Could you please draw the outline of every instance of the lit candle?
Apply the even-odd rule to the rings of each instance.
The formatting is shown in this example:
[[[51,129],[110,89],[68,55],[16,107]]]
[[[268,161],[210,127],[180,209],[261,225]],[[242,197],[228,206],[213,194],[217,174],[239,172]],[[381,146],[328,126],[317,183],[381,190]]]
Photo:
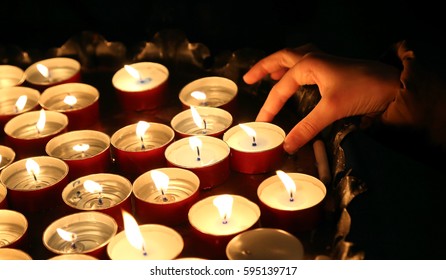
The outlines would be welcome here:
[[[20,68],[16,66],[10,65],[0,65],[0,89],[5,88],[20,86],[24,83],[26,77],[24,71]]]
[[[156,224],[150,224],[138,225],[135,219],[127,212],[123,211],[123,217],[125,226],[125,230],[117,234],[110,242],[107,247],[108,256],[112,260],[172,260],[179,256],[183,249],[184,243],[182,236],[175,230],[167,226]]]
[[[227,258],[230,260],[304,260],[304,248],[300,240],[295,236],[284,230],[273,228],[257,228],[240,233],[236,236],[227,244],[226,251]]]
[[[166,93],[165,95],[169,73],[168,69],[162,64],[150,62],[140,62],[129,65],[126,65],[115,73],[112,79],[112,84],[117,92],[120,103],[124,110],[140,111],[152,109],[156,108],[165,103],[166,99]]]
[[[138,220],[144,223],[154,223],[174,226],[187,222],[187,214],[190,207],[197,200],[199,193],[198,193],[200,182],[198,176],[186,169],[171,167],[166,167],[147,171],[136,179],[133,184],[133,192],[135,199],[135,214]],[[151,212],[151,216],[146,214]]]
[[[80,82],[81,78],[81,74],[80,73],[81,67],[80,63],[76,60],[71,58],[61,57],[56,57],[39,61],[29,66],[25,71],[26,78],[26,82],[32,87],[42,92],[49,87],[64,83],[69,83]]]
[[[58,135],[49,140],[45,147],[46,153],[50,156],[58,158],[66,162],[69,167],[69,175],[72,181],[73,180],[86,175],[96,173],[108,172],[111,166],[110,136],[102,132],[93,130],[75,130]]]
[[[217,195],[210,196],[197,202],[189,209],[188,218],[190,223],[196,235],[202,242],[206,243],[203,248],[208,256],[217,257],[221,257],[225,255],[225,249],[229,241],[235,236],[240,233],[256,226],[259,220],[260,214],[260,208],[253,202],[241,196],[235,195]]]
[[[188,108],[191,106],[198,106],[219,107],[230,111],[235,101],[238,90],[236,83],[229,79],[224,77],[212,76],[198,79],[191,82],[182,88],[179,94],[179,98],[184,108]]]
[[[15,248],[21,248],[26,243],[28,226],[28,222],[26,217],[22,213],[12,210],[4,209],[0,209],[0,248],[6,248],[4,247]]]
[[[48,141],[55,136],[67,131],[68,120],[67,116],[59,112],[41,110],[39,111],[31,111],[16,116],[7,122],[4,128],[7,143],[15,150],[19,158],[41,155],[45,154],[45,147]]]
[[[223,136],[223,140],[228,144],[231,149],[231,168],[235,171],[243,173],[252,174],[265,173],[277,169],[283,161],[284,156],[283,143],[285,136],[285,132],[279,127],[273,124],[264,122],[249,122],[251,123],[240,124],[227,130]]]
[[[190,136],[178,140],[169,145],[164,153],[169,166],[188,169],[196,174],[200,180],[200,189],[208,189],[223,183],[229,176],[230,171],[229,162],[229,156],[230,150],[227,144],[222,140],[218,138],[209,136]]]
[[[17,115],[26,112],[36,109],[39,106],[38,101],[40,97],[40,92],[32,88],[20,86],[14,86],[16,87],[0,88],[0,125],[3,126],[11,119]]]
[[[99,119],[99,91],[94,87],[90,85],[82,83],[66,83],[50,87],[43,91],[39,99],[39,103],[41,107],[47,110],[55,111],[63,113],[67,116],[69,121],[68,130],[75,130],[88,128],[96,123]]]
[[[14,150],[7,146],[0,145],[0,171],[2,170],[9,165],[15,160],[15,154]]]
[[[105,213],[113,217],[117,223],[120,230],[123,230],[123,223],[121,213],[122,208],[123,209],[131,212],[132,206],[131,198],[132,190],[132,183],[126,178],[116,174],[108,173],[99,173],[83,176],[73,181],[66,185],[62,192],[62,196],[64,203],[74,211],[86,211],[93,210]]]
[[[300,173],[285,173],[279,170],[276,175],[270,177],[263,181],[259,186],[257,192],[262,210],[262,222],[267,225],[276,227],[293,232],[300,231],[306,231],[315,227],[319,222],[321,217],[322,203],[326,195],[326,189],[324,184],[318,179],[312,176]]]
[[[231,114],[224,109],[209,107],[200,107],[190,106],[190,108],[181,112],[172,118],[171,125],[179,138],[197,135],[205,135],[217,137],[221,137],[226,130],[232,125],[233,119]]]
[[[61,197],[62,190],[68,182],[67,176],[68,174],[68,165],[60,159],[47,156],[40,156],[20,160],[12,163],[0,172],[0,182],[4,184],[8,189],[8,204],[13,209],[18,209],[23,212],[34,212],[42,210],[52,209],[63,204]]]
[[[85,211],[64,216],[54,221],[44,230],[42,239],[45,247],[52,253],[57,255],[64,254],[86,254],[99,259],[106,257],[106,247],[112,238],[117,234],[118,228],[116,221],[109,215],[95,211]]]
[[[172,128],[164,124],[141,121],[138,123],[126,126],[113,133],[111,140],[112,155],[114,158],[117,169],[132,180],[147,171],[156,168],[165,167],[167,163],[165,158],[164,153],[168,145],[174,141],[175,133]]]
[[[32,257],[27,253],[19,249],[11,248],[0,248],[0,260],[32,260]]]

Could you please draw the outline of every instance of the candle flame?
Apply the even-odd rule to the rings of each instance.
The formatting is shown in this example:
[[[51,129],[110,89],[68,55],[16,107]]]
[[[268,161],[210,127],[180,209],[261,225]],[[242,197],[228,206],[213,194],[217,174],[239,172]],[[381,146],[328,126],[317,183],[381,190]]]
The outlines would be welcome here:
[[[21,95],[17,100],[15,104],[15,109],[16,107],[17,112],[23,110],[24,106],[25,107],[27,100],[27,96],[25,95]]]
[[[239,124],[239,125],[245,132],[248,136],[252,138],[252,146],[256,146],[256,133],[254,129],[244,124]]]
[[[37,69],[41,74],[43,76],[46,78],[49,78],[50,74],[49,76],[49,69],[44,65],[39,63],[39,64],[36,65]]]
[[[45,110],[43,109],[40,110],[40,115],[38,120],[36,124],[36,127],[39,133],[41,133],[43,130],[45,126],[46,121],[46,117]]]
[[[138,70],[137,70],[131,66],[127,65],[124,65],[125,70],[134,78],[137,80],[142,80],[141,76]]]
[[[77,152],[83,152],[87,151],[90,147],[90,145],[88,144],[77,144],[73,146],[73,150]]]
[[[293,201],[294,199],[295,194],[296,190],[296,185],[294,181],[289,175],[284,172],[280,170],[279,170],[275,172],[277,174],[284,185],[286,189],[290,196],[290,201]]]
[[[135,219],[127,212],[123,210],[122,209],[122,213],[124,222],[124,228],[127,239],[132,246],[139,250],[141,250],[144,255],[146,255],[145,244],[144,240],[138,225]]]
[[[66,97],[65,95],[64,102],[65,103],[71,107],[77,103],[77,98],[75,96],[71,95],[67,95]]]
[[[220,216],[223,220],[222,223],[227,223],[232,213],[233,199],[232,195],[225,194],[224,195],[220,195],[215,198],[214,198],[213,202],[214,206],[218,209]]]
[[[141,139],[141,141],[144,137],[144,135],[150,126],[150,123],[145,121],[139,121],[137,124],[136,131],[137,137]]]
[[[190,106],[190,108],[192,115],[194,121],[197,126],[201,129],[205,129],[205,123],[199,114],[197,110],[194,106]]]
[[[3,159],[1,153],[0,156],[0,163],[1,163]]]
[[[197,155],[197,161],[201,160],[201,157],[200,150],[202,146],[202,142],[199,138],[195,136],[191,136],[190,138],[189,136],[189,144],[192,150],[196,151]]]
[[[205,93],[201,91],[193,91],[191,94],[192,97],[200,101],[204,101],[207,97]]]
[[[64,240],[69,242],[73,242],[76,241],[77,237],[77,234],[72,232],[67,231],[61,228],[57,228],[56,230],[60,237]]]
[[[90,180],[86,180],[83,184],[84,187],[88,192],[93,193],[101,193],[103,189],[101,185],[98,183],[94,181]]]
[[[168,175],[158,170],[152,170],[150,171],[151,177],[152,179],[158,191],[159,191],[164,195],[166,192],[168,188],[169,183],[169,179]]]
[[[27,159],[26,162],[26,166],[27,172],[31,175],[35,177],[40,173],[40,167],[37,162],[32,159]]]

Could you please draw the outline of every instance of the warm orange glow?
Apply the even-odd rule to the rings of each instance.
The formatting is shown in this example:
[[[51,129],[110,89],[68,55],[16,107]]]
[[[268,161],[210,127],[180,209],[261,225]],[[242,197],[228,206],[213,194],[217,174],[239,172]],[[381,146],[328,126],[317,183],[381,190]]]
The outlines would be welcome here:
[[[77,235],[75,233],[64,230],[60,228],[57,228],[56,230],[60,237],[64,240],[69,242],[73,242],[76,241],[77,237]]]
[[[132,67],[128,65],[124,65],[125,70],[134,78],[137,80],[141,80],[141,76],[139,72],[139,71]]]
[[[103,189],[101,185],[98,183],[94,181],[90,180],[85,180],[87,181],[84,181],[83,185],[86,190],[91,193],[101,193]]]
[[[144,137],[144,135],[150,126],[150,123],[149,123],[145,121],[139,121],[137,124],[136,131],[136,135],[137,133],[138,138],[143,139]]]
[[[225,194],[224,195],[220,195],[215,198],[214,198],[213,202],[214,206],[216,206],[223,221],[223,223],[227,223],[232,213],[233,199],[232,195]]]
[[[49,72],[49,70],[45,65],[41,64],[37,64],[36,66],[38,71],[46,78],[49,78],[50,77]]]
[[[41,109],[40,111],[40,115],[38,120],[36,124],[36,127],[38,131],[38,133],[41,133],[43,130],[45,126],[46,122],[46,114],[44,109]]]
[[[73,146],[73,150],[77,152],[81,152],[83,153],[87,151],[90,147],[90,145],[88,144],[77,144]]]
[[[239,124],[240,127],[246,132],[248,136],[252,137],[256,137],[256,133],[254,129],[244,124]]]
[[[159,191],[164,195],[166,192],[168,188],[169,183],[169,179],[168,175],[158,170],[152,170],[150,171],[151,177],[152,179],[158,191]]]
[[[190,106],[190,108],[194,122],[200,129],[205,129],[205,123],[199,114],[197,110],[194,106]]]
[[[294,181],[289,175],[284,172],[280,170],[276,171],[276,173],[281,180],[284,185],[286,189],[286,190],[290,196],[290,200],[293,200],[296,192],[296,185]]]
[[[21,95],[17,100],[15,104],[15,107],[17,112],[21,111],[25,107],[27,100],[27,96],[25,95]]]
[[[64,103],[70,106],[71,107],[77,103],[77,98],[75,96],[71,95],[66,95],[64,99]]]
[[[31,175],[36,179],[36,176],[39,175],[40,171],[40,167],[37,162],[30,158],[26,160],[26,166],[27,172]]]
[[[142,235],[138,225],[136,221],[133,217],[132,215],[125,211],[122,211],[123,218],[124,222],[125,234],[127,238],[127,239],[132,246],[139,250],[144,254],[146,254],[145,245],[145,243]]]
[[[206,100],[207,97],[205,93],[200,91],[193,91],[191,94],[192,97],[200,101],[202,101]]]

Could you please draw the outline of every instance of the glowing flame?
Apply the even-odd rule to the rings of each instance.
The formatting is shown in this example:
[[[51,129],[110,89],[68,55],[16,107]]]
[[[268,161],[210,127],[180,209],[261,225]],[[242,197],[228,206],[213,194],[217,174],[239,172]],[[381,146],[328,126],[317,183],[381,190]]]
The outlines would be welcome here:
[[[137,249],[142,251],[143,254],[146,255],[145,244],[144,240],[138,225],[136,221],[133,217],[132,215],[125,211],[122,211],[123,219],[124,222],[125,234],[130,244]]]
[[[189,144],[192,150],[196,150],[202,147],[202,142],[198,137],[192,136],[190,137],[189,138]]]
[[[64,99],[64,103],[70,106],[71,107],[77,103],[77,98],[75,96],[71,95],[66,95]]]
[[[93,193],[101,193],[103,189],[101,185],[98,183],[94,181],[90,180],[86,180],[83,184],[84,187],[88,192]]]
[[[152,179],[158,191],[159,191],[164,195],[166,192],[168,188],[169,183],[169,179],[168,175],[158,170],[152,170],[150,171],[151,177]]]
[[[75,233],[67,231],[63,229],[59,228],[56,229],[56,230],[60,237],[64,240],[69,242],[73,242],[77,239],[77,235]]]
[[[49,70],[45,65],[41,64],[37,64],[36,66],[38,71],[42,74],[41,75],[45,77],[45,78],[49,78],[50,77]]]
[[[38,120],[36,124],[36,127],[39,133],[41,133],[43,130],[45,126],[46,121],[46,117],[45,110],[43,109],[40,110],[40,115]]]
[[[193,91],[191,94],[192,97],[200,101],[202,101],[206,100],[207,97],[205,93],[200,91]]]
[[[17,112],[23,110],[24,106],[25,107],[27,100],[27,96],[25,95],[21,95],[17,100],[15,104],[15,107]]]
[[[150,127],[150,123],[149,123],[145,121],[139,121],[137,124],[136,131],[136,135],[137,133],[138,138],[143,139],[144,135],[149,127]]]
[[[0,155],[0,164],[2,161],[2,155]]]
[[[252,137],[256,137],[256,133],[254,129],[244,124],[239,124],[240,127],[245,131],[248,136]]]
[[[139,71],[132,67],[128,65],[124,65],[125,70],[133,77],[138,80],[142,80],[141,76],[139,72]]]
[[[190,106],[190,108],[192,115],[194,121],[197,126],[201,129],[205,129],[205,123],[194,106]]]
[[[220,195],[215,198],[214,198],[213,202],[214,206],[218,209],[220,216],[223,220],[222,223],[227,223],[232,213],[233,199],[232,195],[225,194],[224,195]]]
[[[77,152],[81,152],[83,153],[87,151],[90,147],[90,145],[88,144],[77,144],[73,146],[73,150]]]
[[[26,167],[27,171],[30,175],[34,176],[34,179],[40,172],[40,167],[37,162],[32,159],[27,159],[26,162]]]
[[[296,186],[294,181],[289,175],[284,172],[280,170],[279,169],[276,173],[284,185],[286,189],[290,196],[290,201],[294,200],[294,198],[296,190]]]

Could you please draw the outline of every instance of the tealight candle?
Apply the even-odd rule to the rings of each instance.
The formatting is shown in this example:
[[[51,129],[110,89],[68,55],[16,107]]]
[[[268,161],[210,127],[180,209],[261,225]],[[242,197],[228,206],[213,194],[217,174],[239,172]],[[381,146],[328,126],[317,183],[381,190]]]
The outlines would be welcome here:
[[[126,126],[113,133],[111,140],[112,155],[115,161],[117,169],[124,175],[132,180],[147,171],[156,168],[164,167],[167,165],[164,153],[169,144],[173,142],[175,134],[172,128],[164,124],[141,121],[137,123]]]
[[[179,98],[184,108],[188,108],[191,106],[199,106],[218,107],[230,111],[234,105],[238,91],[237,84],[228,78],[215,76],[211,76],[198,79],[191,82],[182,88],[179,94]]]
[[[200,189],[208,189],[221,184],[226,181],[230,174],[229,157],[230,150],[227,144],[222,140],[218,138],[210,136],[190,136],[178,140],[169,145],[165,151],[165,156],[169,166],[187,169],[195,173],[200,178]]]
[[[190,206],[197,201],[200,181],[197,175],[186,169],[171,167],[164,168],[154,169],[143,174],[136,179],[133,184],[133,192],[135,199],[135,214],[138,220],[143,223],[151,223],[169,225],[173,226],[182,224],[187,222],[187,216]]]
[[[0,248],[0,260],[32,260],[32,257],[27,253],[19,249],[11,248]]]
[[[68,182],[68,165],[63,161],[59,159],[47,156],[40,156],[20,160],[12,163],[3,170],[0,174],[0,182],[8,188],[8,205],[13,209],[23,212],[34,212],[46,209],[52,209],[62,205],[61,192]]]
[[[110,242],[107,246],[107,251],[108,255],[111,260],[172,260],[179,256],[183,249],[184,243],[182,236],[175,230],[167,226],[155,224],[148,224],[138,225],[132,216],[127,213],[123,213],[123,218],[125,222],[125,230],[118,233]]]
[[[10,120],[17,115],[36,109],[39,106],[38,101],[40,97],[40,92],[32,88],[21,86],[14,86],[16,87],[0,88],[0,124],[2,127]]]
[[[14,150],[7,146],[0,145],[0,171],[2,170],[12,163],[15,159],[16,155],[14,151]]]
[[[6,186],[2,183],[0,181],[0,209],[6,209],[8,208],[7,195],[7,190]]]
[[[300,240],[295,236],[284,230],[273,228],[258,228],[246,231],[237,235],[227,244],[226,251],[227,258],[230,260],[300,260],[304,259],[304,248]]]
[[[78,254],[74,253],[76,254],[67,254],[57,255],[48,259],[49,260],[88,260],[98,260],[97,258],[87,254]]]
[[[262,210],[262,224],[268,226],[280,228],[292,232],[301,232],[310,230],[316,227],[320,220],[322,215],[322,203],[326,195],[326,187],[320,180],[310,175],[299,173],[285,173],[279,170],[276,175],[269,177],[260,184],[257,191],[257,195],[260,201],[260,206]]]
[[[80,63],[76,60],[71,58],[63,57],[56,57],[39,61],[29,66],[25,71],[26,79],[26,83],[31,87],[35,88],[41,92],[43,92],[46,88],[60,84],[65,83],[71,83],[80,82],[81,78],[81,67]]]
[[[0,65],[0,89],[11,87],[20,86],[25,82],[26,76],[24,71],[20,68],[16,66],[12,65]]]
[[[84,211],[64,216],[54,221],[47,227],[43,233],[43,242],[45,247],[51,252],[57,255],[64,254],[86,254],[94,257],[100,259],[106,258],[106,246],[119,230],[116,222],[110,215],[96,211]]]
[[[6,247],[13,248],[20,248],[26,243],[25,241],[27,236],[28,224],[27,218],[21,213],[13,210],[4,209],[0,209],[0,248]]]
[[[131,211],[132,207],[131,197],[132,191],[132,183],[126,178],[116,174],[108,173],[98,173],[81,177],[69,183],[62,191],[62,197],[65,204],[75,211],[86,211],[93,210],[105,213],[113,217],[117,223],[120,230],[123,230],[122,210]]]
[[[41,107],[47,110],[55,111],[63,113],[67,116],[69,121],[68,130],[72,130],[85,129],[95,124],[99,119],[99,91],[94,87],[90,85],[82,83],[66,83],[50,87],[43,91],[39,99],[39,103]]]
[[[137,111],[147,110],[157,108],[166,102],[166,91],[169,74],[168,69],[162,64],[151,62],[139,62],[129,65],[127,65],[116,72],[112,78],[112,84],[117,92],[120,103],[124,110]]]
[[[111,166],[110,137],[106,134],[102,132],[93,130],[76,130],[61,134],[49,140],[45,147],[46,153],[50,156],[58,158],[66,162],[69,167],[69,175],[72,180],[90,174],[108,172]]]
[[[278,168],[283,161],[285,153],[283,147],[283,143],[285,136],[285,132],[279,127],[273,124],[264,122],[249,122],[251,123],[240,124],[227,130],[223,136],[223,140],[228,144],[231,149],[231,154],[230,161],[232,170],[243,173],[250,174],[256,174],[269,172]]]
[[[18,157],[23,158],[31,156],[45,155],[45,146],[50,139],[62,133],[66,132],[68,121],[67,116],[59,112],[41,110],[39,111],[33,111],[24,113],[16,116],[6,123],[4,130],[6,137],[6,142],[15,150]]]
[[[223,258],[225,254],[225,250],[228,242],[238,234],[257,226],[260,216],[260,208],[253,202],[241,196],[235,195],[214,195],[203,199],[194,204],[190,209],[188,215],[189,222],[193,230],[197,237],[203,244],[204,253],[212,257]]]
[[[231,114],[224,109],[209,107],[200,107],[190,106],[190,108],[181,112],[172,118],[171,125],[177,134],[177,138],[182,138],[195,135],[207,135],[221,138],[224,132],[232,125],[233,119]]]

